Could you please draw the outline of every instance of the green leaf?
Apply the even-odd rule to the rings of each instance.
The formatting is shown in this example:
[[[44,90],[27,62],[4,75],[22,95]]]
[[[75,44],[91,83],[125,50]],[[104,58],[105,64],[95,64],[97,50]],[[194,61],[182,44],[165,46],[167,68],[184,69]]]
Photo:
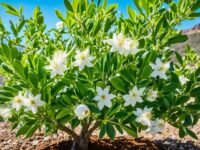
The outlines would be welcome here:
[[[182,57],[179,53],[175,51],[176,57],[178,61],[181,65],[183,65],[183,61]]]
[[[168,93],[176,91],[175,90],[178,86],[178,84],[176,83],[168,83],[167,85],[162,88],[164,89],[162,89],[164,93]]]
[[[122,128],[118,125],[115,125],[115,127],[117,130],[117,132],[118,130],[120,134],[123,134],[124,133]]]
[[[186,107],[189,109],[193,110],[200,111],[200,104],[198,103],[196,104],[188,104]]]
[[[103,124],[100,129],[99,136],[101,138],[103,138],[106,132],[106,125]]]
[[[114,105],[113,105],[111,109],[110,108],[107,114],[108,117],[113,117],[113,115],[120,111],[121,107],[121,105],[117,103]]]
[[[39,127],[38,123],[36,123],[32,125],[31,128],[29,128],[28,132],[26,134],[26,138],[31,137],[35,132],[38,128]]]
[[[99,107],[97,107],[93,104],[89,103],[91,104],[87,104],[87,105],[92,113],[100,114],[102,112],[97,108]]]
[[[68,115],[70,115],[68,114],[72,112],[72,109],[71,111],[68,107],[68,109],[61,110],[56,116],[56,118],[57,120],[62,118]]]
[[[105,22],[104,28],[104,32],[108,32],[109,30],[109,28],[110,30],[113,24],[115,22],[109,18],[107,18]]]
[[[123,119],[127,117],[128,115],[128,113],[124,111],[119,111],[121,112],[116,113],[114,118],[117,119]]]
[[[70,115],[66,115],[68,116],[64,116],[60,121],[59,119],[59,123],[64,124],[65,124],[71,121],[74,117],[75,116]]]
[[[38,88],[38,81],[37,76],[34,72],[30,72],[29,75],[29,79],[32,85],[36,88]]]
[[[197,140],[198,140],[198,138],[195,133],[191,130],[187,128],[186,127],[187,134],[191,136],[193,138]]]
[[[52,95],[53,96],[59,95],[58,94],[65,86],[66,85],[62,82],[58,82],[52,89],[51,91]]]
[[[30,126],[29,125],[25,125],[23,126],[17,131],[16,135],[17,137],[21,135],[25,135],[28,131],[30,128]]]
[[[179,136],[182,138],[184,138],[186,134],[186,132],[185,127],[184,129],[183,127],[179,129]]]
[[[11,51],[10,47],[7,45],[2,43],[1,45],[3,49],[2,48],[3,52],[4,56],[5,55],[7,60],[10,62],[12,62],[12,58]]]
[[[190,96],[182,96],[178,98],[175,104],[178,105],[184,104],[184,103],[188,101],[189,97]]]
[[[78,83],[77,82],[78,88],[80,92],[83,96],[87,95],[88,89],[90,87],[89,84],[85,84],[80,81]]]
[[[192,10],[194,11],[200,8],[200,4],[198,0],[197,0],[195,4],[193,4]]]
[[[130,135],[133,137],[137,137],[137,131],[135,131],[131,128],[125,125],[120,125],[122,128],[124,130]]]
[[[17,16],[18,16],[19,18],[20,14],[17,10],[18,9],[16,9],[12,6],[8,4],[5,3],[1,3],[1,4],[5,9],[6,7],[6,12],[12,15]]]
[[[120,74],[122,78],[128,82],[133,83],[134,81],[134,75],[133,77],[134,71],[131,69],[124,69],[120,71]]]
[[[133,0],[134,3],[137,8],[141,14],[144,14],[141,7],[140,6],[139,1],[141,0]]]
[[[191,92],[191,96],[195,96],[194,97],[198,95],[200,92],[200,87],[198,87],[194,88]]]
[[[73,12],[74,11],[71,4],[68,0],[64,0],[65,8],[66,6],[67,10]]]
[[[129,5],[128,7],[128,14],[131,19],[131,20],[135,21],[136,19],[136,12],[133,10],[132,9]]]
[[[80,120],[76,118],[74,118],[71,122],[71,128],[74,129],[75,128],[80,124]]]
[[[25,78],[24,69],[20,61],[18,60],[14,60],[14,62],[13,66],[16,72],[17,72],[20,77]]]
[[[55,12],[58,18],[64,22],[66,22],[65,19],[62,14],[59,10],[55,10]]]
[[[9,91],[4,90],[0,90],[0,94],[6,97],[11,97],[11,99],[14,95],[12,94],[15,94]]]
[[[10,22],[10,27],[12,31],[12,33],[13,33],[16,38],[18,33],[17,30],[14,25],[12,21],[8,21]]]
[[[172,44],[181,43],[187,41],[188,39],[187,35],[176,35],[172,37],[168,40],[167,44]]]
[[[141,76],[143,79],[149,78],[152,71],[152,68],[148,65],[146,65],[143,69]]]
[[[77,10],[80,0],[73,0],[72,3],[72,5],[74,12],[77,12]]]
[[[101,21],[98,21],[96,25],[94,27],[93,36],[96,36],[97,34],[100,30],[102,26],[102,25]]]
[[[112,124],[111,123],[107,123],[106,126],[106,132],[111,139],[113,140],[115,138],[116,132]]]
[[[123,91],[125,91],[126,87],[125,89],[125,85],[123,81],[120,77],[114,77],[110,79],[111,84],[118,90]]]
[[[193,119],[192,115],[188,115],[190,114],[186,115],[183,125],[184,126],[188,126],[192,125],[193,121]]]
[[[103,5],[102,3],[102,8],[104,8],[105,9],[108,3],[108,0],[104,0]]]
[[[3,70],[10,74],[13,74],[13,72],[9,67],[7,64],[3,63],[2,62],[1,66]]]
[[[108,6],[106,10],[106,14],[113,12],[117,7],[118,9],[118,4],[112,4]]]
[[[66,95],[62,95],[62,99],[69,105],[72,106],[73,104],[70,98]]]
[[[189,17],[195,17],[193,18],[200,17],[200,12],[195,12],[191,14],[190,13]]]

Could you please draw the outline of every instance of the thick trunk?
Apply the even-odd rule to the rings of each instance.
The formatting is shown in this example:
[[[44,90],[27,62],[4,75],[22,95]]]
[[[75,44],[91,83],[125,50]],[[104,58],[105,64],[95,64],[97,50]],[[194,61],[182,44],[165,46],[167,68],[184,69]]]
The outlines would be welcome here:
[[[85,139],[80,137],[79,140],[75,140],[73,143],[71,150],[88,150],[88,139]]]

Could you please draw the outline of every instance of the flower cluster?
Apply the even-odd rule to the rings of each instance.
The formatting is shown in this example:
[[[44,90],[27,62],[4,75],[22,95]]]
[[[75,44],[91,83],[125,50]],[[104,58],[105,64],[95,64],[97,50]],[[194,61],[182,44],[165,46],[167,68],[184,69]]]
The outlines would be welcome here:
[[[26,92],[25,95],[22,95],[22,92],[19,92],[19,94],[13,98],[12,104],[12,108],[16,109],[18,112],[23,106],[25,107],[25,111],[31,111],[35,114],[37,113],[38,109],[38,107],[40,107],[44,105],[45,103],[45,102],[41,100],[41,95],[39,94],[35,96],[31,93],[30,92]]]
[[[138,108],[135,109],[137,110],[133,112],[134,114],[135,116],[136,114],[137,119],[136,117],[136,121],[148,127],[146,131],[149,132],[151,132],[156,133],[161,132],[163,131],[165,126],[164,125],[164,121],[161,120],[157,118],[155,120],[151,120],[152,118],[152,108],[150,108],[144,107],[144,109]]]
[[[105,40],[105,42],[112,46],[111,52],[112,50],[112,52],[116,52],[116,51],[120,53],[122,55],[127,56],[131,54],[133,55],[137,53],[138,51],[138,45],[139,45],[137,41],[130,38],[126,38],[122,33],[118,34],[114,34],[112,38],[112,39]]]

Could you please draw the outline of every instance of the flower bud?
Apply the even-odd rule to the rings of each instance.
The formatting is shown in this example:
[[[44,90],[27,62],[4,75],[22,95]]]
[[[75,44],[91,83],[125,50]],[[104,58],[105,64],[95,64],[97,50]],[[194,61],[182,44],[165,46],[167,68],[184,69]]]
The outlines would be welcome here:
[[[81,120],[85,118],[90,114],[90,110],[89,110],[88,106],[84,105],[85,104],[81,104],[77,106],[75,110],[75,113],[77,117]]]
[[[57,22],[56,25],[57,29],[60,31],[64,30],[64,23],[62,22]]]

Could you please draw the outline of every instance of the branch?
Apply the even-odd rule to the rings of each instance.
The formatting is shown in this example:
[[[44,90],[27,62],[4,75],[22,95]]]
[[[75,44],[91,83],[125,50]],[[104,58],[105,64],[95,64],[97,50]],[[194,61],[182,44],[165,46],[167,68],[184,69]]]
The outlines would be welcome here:
[[[96,122],[88,131],[85,136],[87,138],[92,134],[95,129],[99,126],[100,122]]]
[[[78,139],[78,136],[74,131],[67,127],[61,124],[58,125],[58,126],[60,130],[61,130],[67,133],[72,136],[75,140]]]

